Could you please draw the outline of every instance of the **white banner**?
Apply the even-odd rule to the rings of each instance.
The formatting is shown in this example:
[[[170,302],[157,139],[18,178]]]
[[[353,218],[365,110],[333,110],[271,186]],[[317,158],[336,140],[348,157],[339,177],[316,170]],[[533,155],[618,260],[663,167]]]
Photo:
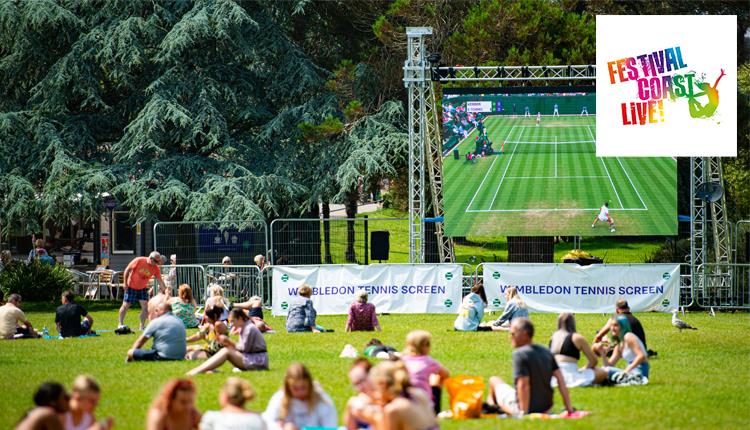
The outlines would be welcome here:
[[[296,296],[300,286],[306,282],[313,290],[312,301],[318,314],[346,314],[350,305],[355,299],[356,292],[360,289],[366,290],[369,296],[368,302],[375,304],[378,313],[456,313],[462,298],[462,266],[457,264],[380,264],[367,266],[353,265],[285,266],[276,266],[272,267],[273,279],[272,315],[286,315],[289,297]]]
[[[678,264],[595,264],[587,266],[580,266],[576,264],[484,263],[483,278],[488,301],[488,310],[502,309],[505,305],[504,293],[508,286],[515,286],[530,311],[556,313],[566,311],[580,313],[612,313],[617,300],[622,298],[627,300],[632,312],[655,311],[669,311],[679,306],[679,281],[680,273]]]
[[[492,112],[492,101],[467,101],[467,112]]]

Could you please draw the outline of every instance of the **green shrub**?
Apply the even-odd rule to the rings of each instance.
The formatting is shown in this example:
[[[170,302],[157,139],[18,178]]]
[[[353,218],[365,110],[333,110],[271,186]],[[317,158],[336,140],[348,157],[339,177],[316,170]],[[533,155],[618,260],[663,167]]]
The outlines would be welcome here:
[[[24,301],[33,302],[56,302],[64,290],[73,288],[73,279],[69,272],[61,265],[54,266],[34,260],[29,264],[17,262],[10,265],[0,272],[0,287],[5,297],[12,293],[17,293],[21,295]]]

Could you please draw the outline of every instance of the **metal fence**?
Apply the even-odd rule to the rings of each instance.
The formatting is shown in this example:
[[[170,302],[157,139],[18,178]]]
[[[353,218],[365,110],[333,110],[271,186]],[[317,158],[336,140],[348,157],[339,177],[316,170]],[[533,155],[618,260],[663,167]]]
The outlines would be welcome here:
[[[218,284],[223,288],[225,297],[233,302],[242,301],[246,301],[253,296],[263,296],[262,278],[260,268],[254,265],[207,265],[206,270],[207,284]]]
[[[750,263],[750,220],[740,220],[735,225],[734,231],[733,252],[733,263]]]
[[[699,283],[694,289],[693,293],[697,304],[704,308],[735,309],[750,309],[750,264],[720,263],[722,264],[703,264],[697,268]]]
[[[203,303],[203,299],[207,290],[206,285],[206,272],[203,266],[195,264],[179,265],[169,266],[167,265],[161,266],[162,279],[165,283],[172,291],[172,296],[176,296],[180,285],[185,284],[190,285],[194,297],[197,302]]]
[[[371,264],[379,262],[394,263],[407,263],[409,255],[409,241],[408,218],[374,218],[362,217],[358,218],[301,219],[279,219],[272,221],[270,227],[271,261],[278,265],[283,264],[293,265],[308,264]],[[384,251],[384,255],[377,251]]]
[[[178,264],[220,264],[225,256],[229,256],[234,264],[252,264],[254,256],[260,254],[264,255],[268,249],[268,238],[266,222],[260,221],[200,221],[198,222],[157,222],[154,226],[154,249],[165,255],[176,255]]]

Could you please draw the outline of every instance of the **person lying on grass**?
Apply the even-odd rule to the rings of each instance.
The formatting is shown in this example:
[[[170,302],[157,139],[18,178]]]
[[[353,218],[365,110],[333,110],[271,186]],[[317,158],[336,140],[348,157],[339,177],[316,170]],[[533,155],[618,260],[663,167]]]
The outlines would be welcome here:
[[[262,300],[260,296],[253,296],[246,302],[234,303],[231,308],[240,308],[248,311],[248,315],[250,319],[262,333],[269,332],[273,332],[272,327],[265,322],[262,307]]]
[[[224,335],[219,336],[218,340],[224,347],[202,364],[188,372],[187,376],[192,376],[210,371],[219,367],[227,361],[242,370],[269,370],[269,359],[265,340],[262,334],[245,313],[242,309],[236,308],[231,311],[229,317],[230,324],[234,327],[233,331],[240,331],[240,341],[236,343],[230,340],[228,336]]]
[[[218,352],[224,346],[219,342],[219,338],[228,334],[228,330],[227,326],[220,318],[224,310],[219,307],[213,307],[206,310],[204,317],[204,323],[200,328],[198,332],[187,338],[187,343],[197,342],[202,340],[206,341],[201,345],[190,345],[187,351],[186,360],[205,359],[210,358]]]

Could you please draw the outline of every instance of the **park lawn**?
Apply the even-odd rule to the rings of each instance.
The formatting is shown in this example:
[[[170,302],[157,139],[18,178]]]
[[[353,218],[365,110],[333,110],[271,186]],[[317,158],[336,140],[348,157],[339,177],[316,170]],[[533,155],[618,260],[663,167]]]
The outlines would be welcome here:
[[[746,394],[750,376],[750,317],[745,313],[718,313],[715,318],[700,312],[686,314],[685,319],[701,330],[680,333],[670,325],[670,315],[653,313],[638,315],[647,331],[648,346],[658,352],[658,358],[652,361],[651,382],[648,386],[609,388],[575,388],[570,391],[575,408],[591,411],[591,416],[577,421],[513,421],[494,419],[441,422],[443,429],[556,428],[567,427],[593,429],[612,428],[746,428],[750,418],[750,399]],[[55,380],[70,384],[75,375],[86,372],[97,378],[104,390],[98,416],[114,416],[117,429],[142,429],[148,406],[164,382],[188,372],[195,362],[124,363],[125,352],[135,339],[136,335],[118,336],[106,331],[99,338],[85,339],[6,341],[0,343],[0,373],[2,377],[0,428],[10,428],[31,405],[32,392],[42,381]],[[336,329],[336,333],[316,334],[288,334],[283,331],[283,318],[269,318],[270,324],[282,331],[266,336],[272,370],[265,372],[247,372],[239,375],[252,383],[259,395],[250,407],[261,411],[281,383],[286,366],[293,361],[304,362],[334,400],[341,416],[347,398],[353,393],[345,376],[350,360],[337,358],[345,343],[351,343],[360,350],[373,333],[344,333],[344,316],[320,316],[320,325]],[[401,349],[406,332],[418,328],[428,328],[433,334],[433,355],[454,374],[511,377],[510,346],[507,333],[459,333],[451,330],[454,315],[383,315],[380,320],[385,331],[374,336]],[[219,374],[201,375],[194,379],[198,388],[197,405],[201,411],[218,408],[218,391],[225,379],[236,374],[225,364]],[[537,328],[536,341],[546,343],[555,326],[555,314],[531,314]],[[92,314],[99,329],[112,329],[116,323],[116,307],[99,306]],[[577,316],[579,331],[590,338],[605,320],[605,315],[581,315]],[[27,316],[37,327],[52,326],[54,317],[51,311],[40,312],[38,307]],[[130,311],[127,321],[131,326],[136,324],[136,312]],[[556,393],[555,410],[560,410],[563,404]],[[443,408],[447,408],[447,397],[444,393]]]

